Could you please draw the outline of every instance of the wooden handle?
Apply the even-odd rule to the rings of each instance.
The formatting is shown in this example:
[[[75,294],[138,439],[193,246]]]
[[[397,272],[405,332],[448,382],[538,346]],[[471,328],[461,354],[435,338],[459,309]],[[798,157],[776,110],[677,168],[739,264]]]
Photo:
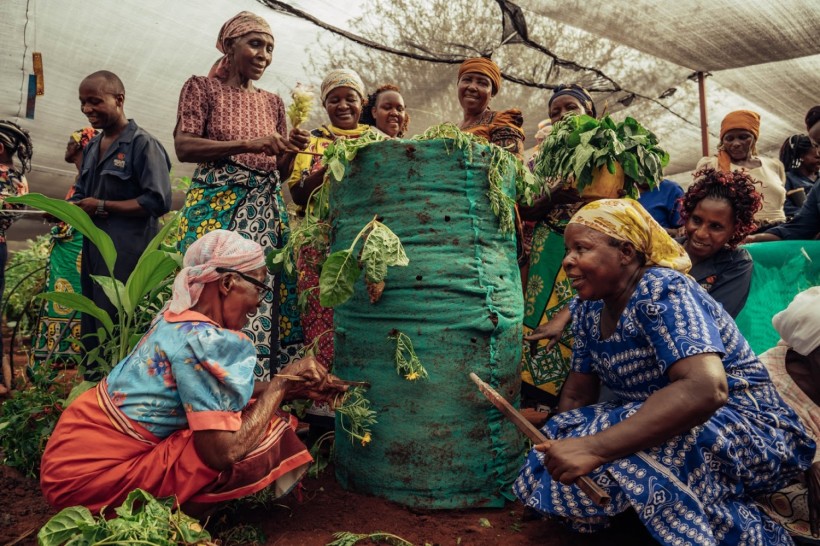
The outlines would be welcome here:
[[[575,484],[594,502],[600,506],[607,506],[611,500],[610,496],[603,489],[590,478],[587,476],[582,476],[576,480]]]

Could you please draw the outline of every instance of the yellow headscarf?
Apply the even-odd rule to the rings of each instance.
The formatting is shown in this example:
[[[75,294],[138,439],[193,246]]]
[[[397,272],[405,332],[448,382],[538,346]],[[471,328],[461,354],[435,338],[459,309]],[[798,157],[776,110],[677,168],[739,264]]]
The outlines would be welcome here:
[[[568,224],[579,224],[593,229],[616,239],[634,244],[635,248],[646,256],[647,264],[670,268],[686,274],[691,268],[691,261],[683,247],[673,239],[669,235],[635,199],[603,199],[589,203],[578,211],[570,220]]]

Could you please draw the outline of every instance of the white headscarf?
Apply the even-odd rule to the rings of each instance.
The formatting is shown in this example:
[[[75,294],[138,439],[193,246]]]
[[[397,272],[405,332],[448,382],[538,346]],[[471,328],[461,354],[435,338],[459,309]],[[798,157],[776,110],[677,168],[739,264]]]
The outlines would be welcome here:
[[[803,356],[807,356],[820,346],[820,286],[815,286],[797,294],[786,309],[776,314],[772,319],[772,323],[782,339],[794,350]]]

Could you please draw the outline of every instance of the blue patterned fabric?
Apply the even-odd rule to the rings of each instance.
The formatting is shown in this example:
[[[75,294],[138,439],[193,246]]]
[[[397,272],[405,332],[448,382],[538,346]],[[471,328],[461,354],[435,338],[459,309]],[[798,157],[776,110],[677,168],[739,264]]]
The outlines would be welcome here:
[[[613,497],[609,506],[599,507],[576,487],[554,482],[543,465],[543,453],[531,451],[512,490],[529,507],[564,520],[578,531],[594,532],[608,526],[609,517],[632,507],[658,543],[673,545],[739,545],[792,544],[792,539],[753,504],[750,497],[784,487],[810,465],[815,447],[792,410],[778,396],[767,373],[727,313],[690,278],[669,269],[649,268],[639,283],[610,339],[600,340],[600,324],[603,301],[573,301],[573,371],[597,374],[616,396],[617,401],[601,403],[559,414],[546,423],[543,432],[552,439],[589,436],[631,417],[651,394],[669,384],[667,370],[679,359],[702,353],[719,353],[723,358],[729,389],[729,401],[705,423],[658,446],[605,464],[589,475]]]
[[[191,310],[175,316],[168,312],[158,317],[134,349],[112,370],[107,379],[108,394],[113,402],[125,415],[139,423],[159,438],[165,438],[177,430],[189,428],[193,430],[211,429],[238,430],[240,412],[247,406],[253,390],[256,355],[253,345],[243,333],[218,327],[207,317]],[[189,417],[197,413],[211,417],[195,419],[193,423]]]

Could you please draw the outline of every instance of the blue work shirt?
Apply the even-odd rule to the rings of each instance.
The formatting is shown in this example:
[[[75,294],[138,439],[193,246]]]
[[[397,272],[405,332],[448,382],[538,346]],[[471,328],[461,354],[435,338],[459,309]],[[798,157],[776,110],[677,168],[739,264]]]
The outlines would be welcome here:
[[[170,161],[167,153],[161,143],[147,132],[139,127],[134,120],[129,120],[128,125],[110,146],[101,160],[99,156],[102,133],[92,139],[84,151],[81,172],[75,185],[75,193],[70,200],[75,202],[87,197],[113,201],[136,200],[146,212],[148,216],[124,216],[109,212],[107,217],[91,216],[95,225],[107,233],[112,239],[118,255],[116,277],[125,280],[136,262],[147,245],[159,230],[158,218],[168,212],[171,206]],[[108,274],[103,270],[100,274]]]

